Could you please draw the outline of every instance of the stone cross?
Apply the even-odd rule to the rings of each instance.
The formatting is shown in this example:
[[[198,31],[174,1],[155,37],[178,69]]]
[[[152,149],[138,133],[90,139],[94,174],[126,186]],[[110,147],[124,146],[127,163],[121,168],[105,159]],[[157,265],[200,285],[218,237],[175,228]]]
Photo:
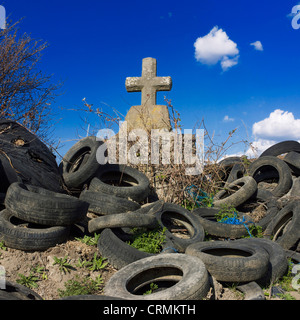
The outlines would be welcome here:
[[[142,77],[130,77],[126,78],[125,86],[128,92],[142,92],[142,96],[141,103],[142,106],[152,106],[156,105],[156,91],[170,91],[172,87],[172,81],[171,77],[157,77],[157,63],[156,59],[152,58],[144,58],[142,64]]]

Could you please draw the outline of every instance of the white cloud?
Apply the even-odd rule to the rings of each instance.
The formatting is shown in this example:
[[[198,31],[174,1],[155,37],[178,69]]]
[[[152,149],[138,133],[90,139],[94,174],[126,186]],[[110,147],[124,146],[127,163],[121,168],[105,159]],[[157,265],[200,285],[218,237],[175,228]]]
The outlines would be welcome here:
[[[300,119],[295,119],[295,118],[292,112],[285,111],[277,109],[271,113],[268,118],[258,122],[254,123],[252,130],[254,135],[261,138],[274,140],[287,139],[300,139]]]
[[[254,46],[255,50],[259,51],[263,51],[264,50],[261,42],[259,41],[257,41],[250,44],[250,45]]]
[[[231,118],[227,115],[225,115],[223,119],[223,121],[227,122],[234,121],[234,118]]]
[[[216,63],[221,62],[221,66],[224,71],[237,64],[239,56],[239,51],[236,43],[230,40],[226,32],[216,26],[208,33],[208,34],[202,37],[197,38],[194,44],[195,50],[195,56],[196,60],[204,64],[211,65],[218,64]]]
[[[252,132],[255,138],[254,142],[252,144],[252,148],[247,149],[246,155],[250,157],[256,157],[271,146],[279,142],[286,140],[294,140],[299,141],[300,137],[300,119],[296,119],[292,112],[284,111],[279,109],[275,109],[266,119],[254,123],[252,127]]]

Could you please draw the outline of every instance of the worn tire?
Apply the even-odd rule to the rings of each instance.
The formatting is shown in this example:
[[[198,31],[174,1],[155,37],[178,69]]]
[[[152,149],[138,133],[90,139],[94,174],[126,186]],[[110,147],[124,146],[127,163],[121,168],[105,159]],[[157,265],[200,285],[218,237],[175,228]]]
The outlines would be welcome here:
[[[264,293],[262,289],[256,282],[253,281],[251,282],[237,286],[236,289],[242,292],[245,296],[244,295],[244,300],[266,300]]]
[[[200,259],[182,254],[163,254],[152,257],[149,257],[135,262],[121,269],[110,278],[104,289],[105,295],[111,295],[126,299],[133,300],[197,300],[205,298],[210,288],[208,274],[204,264]],[[167,283],[167,287],[170,282],[175,284],[163,290],[147,295],[143,295],[142,290],[152,283],[160,284]]]
[[[257,183],[253,178],[249,176],[245,176],[231,183],[227,186],[226,190],[222,190],[217,193],[214,197],[214,201],[213,203],[215,207],[219,207],[223,205],[232,205],[233,207],[237,207],[246,201],[254,194],[257,189]],[[230,195],[229,192],[234,192]]]
[[[84,184],[89,182],[93,178],[97,171],[100,166],[97,160],[96,155],[98,148],[104,143],[101,141],[97,141],[96,137],[92,136],[80,140],[73,146],[69,150],[64,157],[60,165],[61,170],[63,179],[66,186],[71,189],[80,189]]]
[[[106,215],[122,213],[134,211],[138,210],[141,206],[137,203],[133,201],[104,193],[99,191],[83,190],[80,195],[79,199],[88,203],[89,204],[88,211],[98,215]]]
[[[244,225],[235,225],[231,224],[221,223],[217,221],[215,216],[219,211],[219,209],[213,208],[199,208],[192,211],[197,217],[206,232],[210,235],[221,237],[234,239],[243,237],[248,235],[247,230]],[[238,217],[244,216],[242,213],[238,212]],[[245,216],[247,221],[249,221],[249,217]]]
[[[268,252],[269,258],[268,270],[267,271],[262,278],[258,279],[257,283],[264,287],[276,282],[279,279],[286,273],[288,266],[288,262],[286,256],[285,250],[278,244],[268,239],[258,238],[250,238],[246,239],[241,239],[236,241],[250,245],[254,244],[263,248]]]
[[[278,173],[279,177],[279,181],[277,186],[271,191],[274,196],[280,197],[284,195],[291,189],[292,185],[292,176],[291,171],[288,165],[282,160],[276,157],[272,156],[265,156],[259,158],[250,164],[249,169],[249,175],[253,177],[256,181],[260,181],[260,175],[265,171],[271,170],[269,168],[275,169]]]
[[[57,226],[53,227],[42,226],[26,222],[17,218],[11,213],[6,209],[0,212],[0,236],[8,247],[21,250],[28,251],[42,251],[54,246],[58,244],[66,241],[70,231],[70,227]],[[22,227],[22,225],[26,225],[26,227]]]
[[[170,203],[165,203],[161,211],[156,214],[156,218],[158,222],[162,228],[167,227],[166,231],[165,234],[168,239],[172,241],[176,248],[180,252],[184,252],[188,245],[197,241],[203,241],[205,236],[204,228],[194,214],[188,210],[176,204]],[[168,226],[173,222],[177,223],[175,224],[183,225],[187,230],[189,234],[189,238],[182,238],[175,236],[168,228]]]
[[[283,141],[276,144],[275,144],[264,151],[260,156],[260,157],[269,156],[275,156],[275,157],[285,153],[292,152],[290,151],[300,152],[300,143],[296,141],[290,140],[286,141]]]
[[[237,241],[213,241],[209,242],[200,242],[190,245],[186,250],[186,254],[189,255],[195,256],[203,261],[208,271],[217,281],[240,282],[245,282],[254,281],[261,278],[267,270],[269,257],[265,250],[255,246],[240,243]]]
[[[29,288],[19,284],[11,281],[5,280],[5,284],[6,288],[1,290],[0,288],[0,300],[29,300],[33,301],[38,300],[43,300],[43,298],[38,294],[36,292]]]
[[[51,226],[62,226],[71,225],[80,221],[85,217],[88,209],[88,203],[85,202],[75,197],[60,193],[55,192],[34,186],[26,185],[19,183],[12,183],[8,189],[5,200],[5,207],[17,217],[23,220],[34,223]]]
[[[156,219],[154,215],[146,214],[142,214],[134,212],[128,212],[126,213],[114,214],[91,219],[88,224],[88,229],[90,233],[96,232],[103,229],[107,228],[134,227],[142,227],[155,228],[158,224]]]
[[[271,221],[264,232],[264,238],[271,239],[276,242],[285,249],[289,250],[299,241],[300,237],[300,203],[297,201],[292,201],[279,211],[275,217]]]
[[[300,151],[298,152],[291,151],[283,158],[284,162],[286,162],[294,174],[298,176],[300,175]]]
[[[90,181],[89,190],[94,191],[100,191],[104,193],[132,200],[137,202],[141,202],[146,199],[149,194],[150,190],[150,185],[149,180],[146,175],[136,169],[129,166],[123,165],[112,164],[108,164],[101,167],[94,178]],[[120,185],[120,183],[125,183],[125,186]]]

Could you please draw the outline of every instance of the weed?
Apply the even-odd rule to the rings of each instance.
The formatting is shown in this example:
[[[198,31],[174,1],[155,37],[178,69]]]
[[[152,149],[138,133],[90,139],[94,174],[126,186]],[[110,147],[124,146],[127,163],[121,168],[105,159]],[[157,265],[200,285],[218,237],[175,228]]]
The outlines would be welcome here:
[[[91,271],[98,271],[105,268],[108,264],[108,262],[103,262],[107,259],[106,258],[100,257],[97,256],[97,253],[95,253],[92,261],[80,260],[78,262],[77,266],[86,268]]]
[[[215,217],[218,222],[226,220],[229,218],[233,218],[236,217],[237,210],[236,212],[236,210],[232,205],[224,204],[220,206],[220,209],[216,215],[215,213]]]
[[[94,233],[94,237],[88,236],[86,235],[82,238],[75,238],[76,240],[81,242],[87,245],[94,246],[96,246],[100,236],[100,234],[98,234]]]
[[[154,283],[151,283],[150,285],[150,289],[146,291],[143,295],[148,295],[154,293],[152,292],[158,289],[158,285]]]
[[[142,229],[134,228],[132,229],[133,235],[133,241],[128,241],[127,243],[138,250],[150,253],[158,253],[162,250],[162,245],[165,241],[165,235],[166,228],[160,229],[162,228],[158,228],[148,231],[146,231],[143,227]]]
[[[73,267],[69,262],[68,264],[68,259],[66,255],[64,258],[58,258],[55,256],[53,257],[54,261],[53,265],[59,265],[59,269],[60,271],[65,273],[70,272],[70,271]]]
[[[31,289],[39,287],[38,286],[37,281],[39,281],[39,278],[35,275],[30,272],[29,276],[25,276],[25,275],[18,273],[19,279],[16,280],[16,282]]]
[[[1,241],[0,244],[0,249],[4,251],[7,251],[7,247],[5,245],[4,241]]]
[[[58,289],[58,293],[61,298],[63,297],[79,295],[86,295],[100,293],[102,289],[103,281],[102,277],[100,274],[94,281],[91,277],[79,279],[81,278],[77,275],[75,279],[69,280],[64,284],[65,288],[65,290]]]

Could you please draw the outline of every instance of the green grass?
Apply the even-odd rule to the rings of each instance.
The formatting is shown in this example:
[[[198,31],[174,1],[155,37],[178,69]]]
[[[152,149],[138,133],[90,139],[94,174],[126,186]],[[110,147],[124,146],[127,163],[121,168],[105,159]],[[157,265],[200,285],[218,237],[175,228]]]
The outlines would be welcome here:
[[[139,250],[142,251],[150,253],[158,253],[162,250],[162,246],[166,239],[164,233],[165,235],[166,228],[158,228],[151,230],[147,230],[144,228],[138,229],[140,228],[133,228],[132,231],[133,237],[133,241],[127,241],[126,243]]]

